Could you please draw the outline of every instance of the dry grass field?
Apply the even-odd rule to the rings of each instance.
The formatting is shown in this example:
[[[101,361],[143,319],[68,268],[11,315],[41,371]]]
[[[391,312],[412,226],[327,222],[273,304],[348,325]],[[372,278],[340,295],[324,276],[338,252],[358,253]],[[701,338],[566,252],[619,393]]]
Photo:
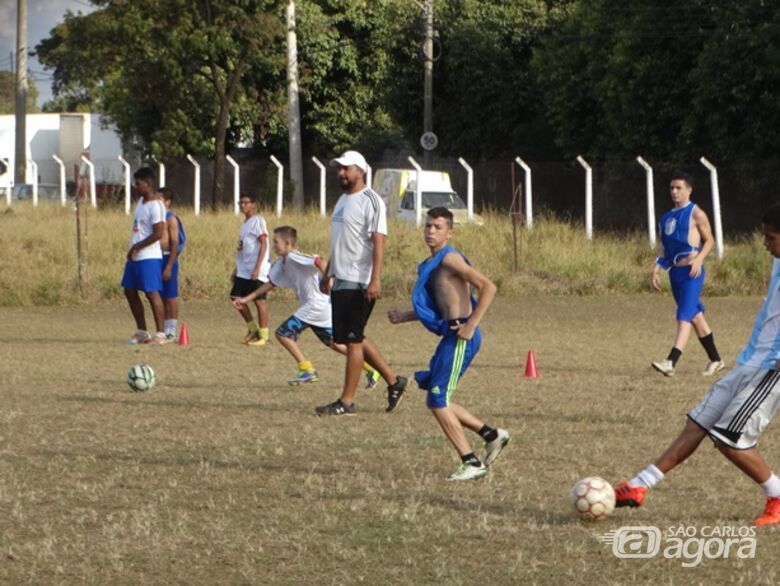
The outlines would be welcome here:
[[[122,342],[133,330],[129,312],[122,303],[57,307],[0,309],[0,524],[0,582],[7,584],[412,584],[776,584],[780,579],[780,533],[772,528],[757,531],[756,559],[706,559],[687,569],[679,559],[619,559],[596,536],[624,526],[697,527],[747,525],[763,506],[762,493],[707,444],[649,495],[644,509],[620,510],[599,524],[583,524],[571,512],[567,492],[577,478],[598,473],[611,481],[630,476],[654,458],[683,425],[685,413],[709,387],[699,374],[706,357],[694,340],[672,380],[653,373],[648,362],[667,353],[674,329],[672,301],[668,295],[498,298],[485,320],[483,349],[455,396],[489,422],[509,429],[514,439],[485,479],[465,484],[444,481],[458,462],[425,407],[422,393],[412,389],[393,415],[385,414],[384,388],[358,394],[358,417],[318,420],[311,409],[338,396],[344,361],[307,334],[301,341],[320,372],[320,383],[297,389],[284,383],[296,367],[278,344],[249,349],[236,343],[243,333],[239,318],[226,302],[188,303],[181,312],[193,338],[190,347],[129,347]],[[436,340],[417,325],[391,326],[383,317],[391,302],[382,301],[371,320],[369,332],[398,371],[407,374],[424,367]],[[708,300],[708,315],[723,353],[730,365],[747,336],[760,300],[756,297]],[[159,385],[149,393],[131,393],[124,380],[128,366],[140,362],[152,364]],[[770,461],[780,469],[780,432],[774,424],[760,445]],[[530,348],[535,351],[541,378],[525,380],[521,363]],[[295,307],[288,301],[271,299],[271,320],[275,325]]]

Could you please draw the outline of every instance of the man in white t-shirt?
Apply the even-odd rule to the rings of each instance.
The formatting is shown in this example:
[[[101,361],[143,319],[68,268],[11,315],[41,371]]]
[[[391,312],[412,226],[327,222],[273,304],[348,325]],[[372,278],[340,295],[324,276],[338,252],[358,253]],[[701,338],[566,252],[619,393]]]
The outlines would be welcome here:
[[[267,226],[265,220],[257,211],[256,197],[245,194],[241,194],[239,202],[245,220],[240,228],[236,259],[236,266],[231,276],[233,284],[230,294],[232,300],[249,295],[268,281],[268,272],[270,268],[270,258]],[[247,325],[247,333],[241,343],[253,346],[264,346],[268,340],[268,308],[265,294],[257,296],[254,300],[259,319],[255,323],[251,310],[244,304],[238,309]]]
[[[375,344],[365,337],[364,330],[375,303],[381,292],[381,277],[387,228],[386,211],[382,199],[364,183],[367,164],[364,157],[356,151],[347,151],[340,157],[331,161],[331,166],[337,167],[340,183],[344,190],[333,211],[331,229],[331,252],[325,276],[320,285],[321,292],[331,295],[334,342],[347,345],[347,359],[345,381],[341,397],[334,402],[315,408],[316,415],[351,415],[355,413],[354,399],[363,363],[368,361],[388,383],[388,412],[392,412],[402,398],[407,382],[405,377],[396,375],[384,360]]]
[[[309,327],[323,344],[342,354],[347,355],[347,348],[342,344],[334,344],[333,339],[330,299],[318,289],[323,267],[320,257],[304,254],[296,250],[297,230],[289,225],[274,228],[273,245],[274,254],[278,257],[271,267],[269,274],[269,281],[249,295],[234,300],[233,305],[239,310],[247,303],[277,287],[295,289],[300,303],[298,309],[277,328],[275,335],[278,342],[293,356],[298,366],[298,372],[287,381],[292,385],[317,382],[318,375],[311,361],[307,359],[298,346],[297,341],[303,331]],[[375,386],[380,376],[376,370],[364,363],[363,370],[367,379],[367,389]]]
[[[134,173],[135,186],[141,197],[137,205],[134,217],[130,246],[121,283],[137,326],[136,332],[127,342],[131,344],[166,343],[164,328],[164,311],[160,293],[162,289],[162,251],[160,243],[165,228],[165,212],[164,205],[157,196],[154,187],[155,179],[153,171],[147,167],[142,167]],[[144,292],[150,304],[156,325],[156,334],[154,339],[147,329],[144,307],[138,291]]]

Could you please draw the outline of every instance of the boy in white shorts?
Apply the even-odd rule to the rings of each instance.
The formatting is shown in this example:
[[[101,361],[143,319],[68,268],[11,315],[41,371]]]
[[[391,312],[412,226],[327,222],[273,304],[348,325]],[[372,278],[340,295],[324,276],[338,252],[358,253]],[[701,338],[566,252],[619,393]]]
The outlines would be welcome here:
[[[780,271],[780,203],[765,212],[761,222],[765,247],[774,258],[768,294],[758,314],[749,341],[738,357],[736,366],[711,388],[699,405],[689,412],[687,422],[682,432],[654,464],[648,466],[628,482],[622,480],[616,487],[616,507],[639,507],[642,503],[648,490],[656,485],[670,471],[694,453],[705,436],[709,435],[720,452],[761,487],[766,497],[766,505],[763,513],[754,520],[755,527],[780,523],[780,478],[771,470],[757,450],[758,439],[773,417],[780,403]]]
[[[322,276],[323,265],[320,257],[304,254],[294,249],[297,241],[297,230],[290,226],[282,226],[274,229],[273,244],[274,254],[278,257],[271,267],[267,282],[251,293],[233,301],[233,305],[240,310],[248,303],[259,296],[264,296],[275,287],[286,288],[294,288],[301,304],[296,311],[279,326],[275,332],[276,339],[293,357],[298,365],[298,372],[287,381],[292,385],[317,382],[318,374],[312,363],[301,351],[297,344],[297,340],[304,329],[310,328],[322,343],[345,356],[347,352],[345,345],[334,343],[333,338],[330,298],[319,290],[319,281]],[[371,388],[376,385],[380,378],[379,373],[365,362],[362,368],[367,380],[366,388]]]

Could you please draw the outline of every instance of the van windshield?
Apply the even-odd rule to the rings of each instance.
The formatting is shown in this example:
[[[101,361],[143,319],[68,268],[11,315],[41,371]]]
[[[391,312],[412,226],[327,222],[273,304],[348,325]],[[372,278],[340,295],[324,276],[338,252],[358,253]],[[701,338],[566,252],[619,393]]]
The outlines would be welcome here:
[[[429,209],[435,207],[445,207],[449,209],[465,209],[466,205],[456,192],[441,192],[423,191],[421,195],[422,197],[422,207]],[[415,192],[407,189],[402,205],[402,209],[414,209],[414,200]]]

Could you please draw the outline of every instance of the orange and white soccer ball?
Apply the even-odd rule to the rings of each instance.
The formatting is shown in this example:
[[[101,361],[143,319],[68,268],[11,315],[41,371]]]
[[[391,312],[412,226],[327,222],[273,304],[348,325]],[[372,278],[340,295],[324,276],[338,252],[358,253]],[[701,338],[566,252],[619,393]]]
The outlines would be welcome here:
[[[611,485],[601,477],[585,477],[576,483],[572,489],[570,497],[575,510],[582,519],[588,521],[597,521],[603,519],[613,512],[615,505],[615,493]]]

